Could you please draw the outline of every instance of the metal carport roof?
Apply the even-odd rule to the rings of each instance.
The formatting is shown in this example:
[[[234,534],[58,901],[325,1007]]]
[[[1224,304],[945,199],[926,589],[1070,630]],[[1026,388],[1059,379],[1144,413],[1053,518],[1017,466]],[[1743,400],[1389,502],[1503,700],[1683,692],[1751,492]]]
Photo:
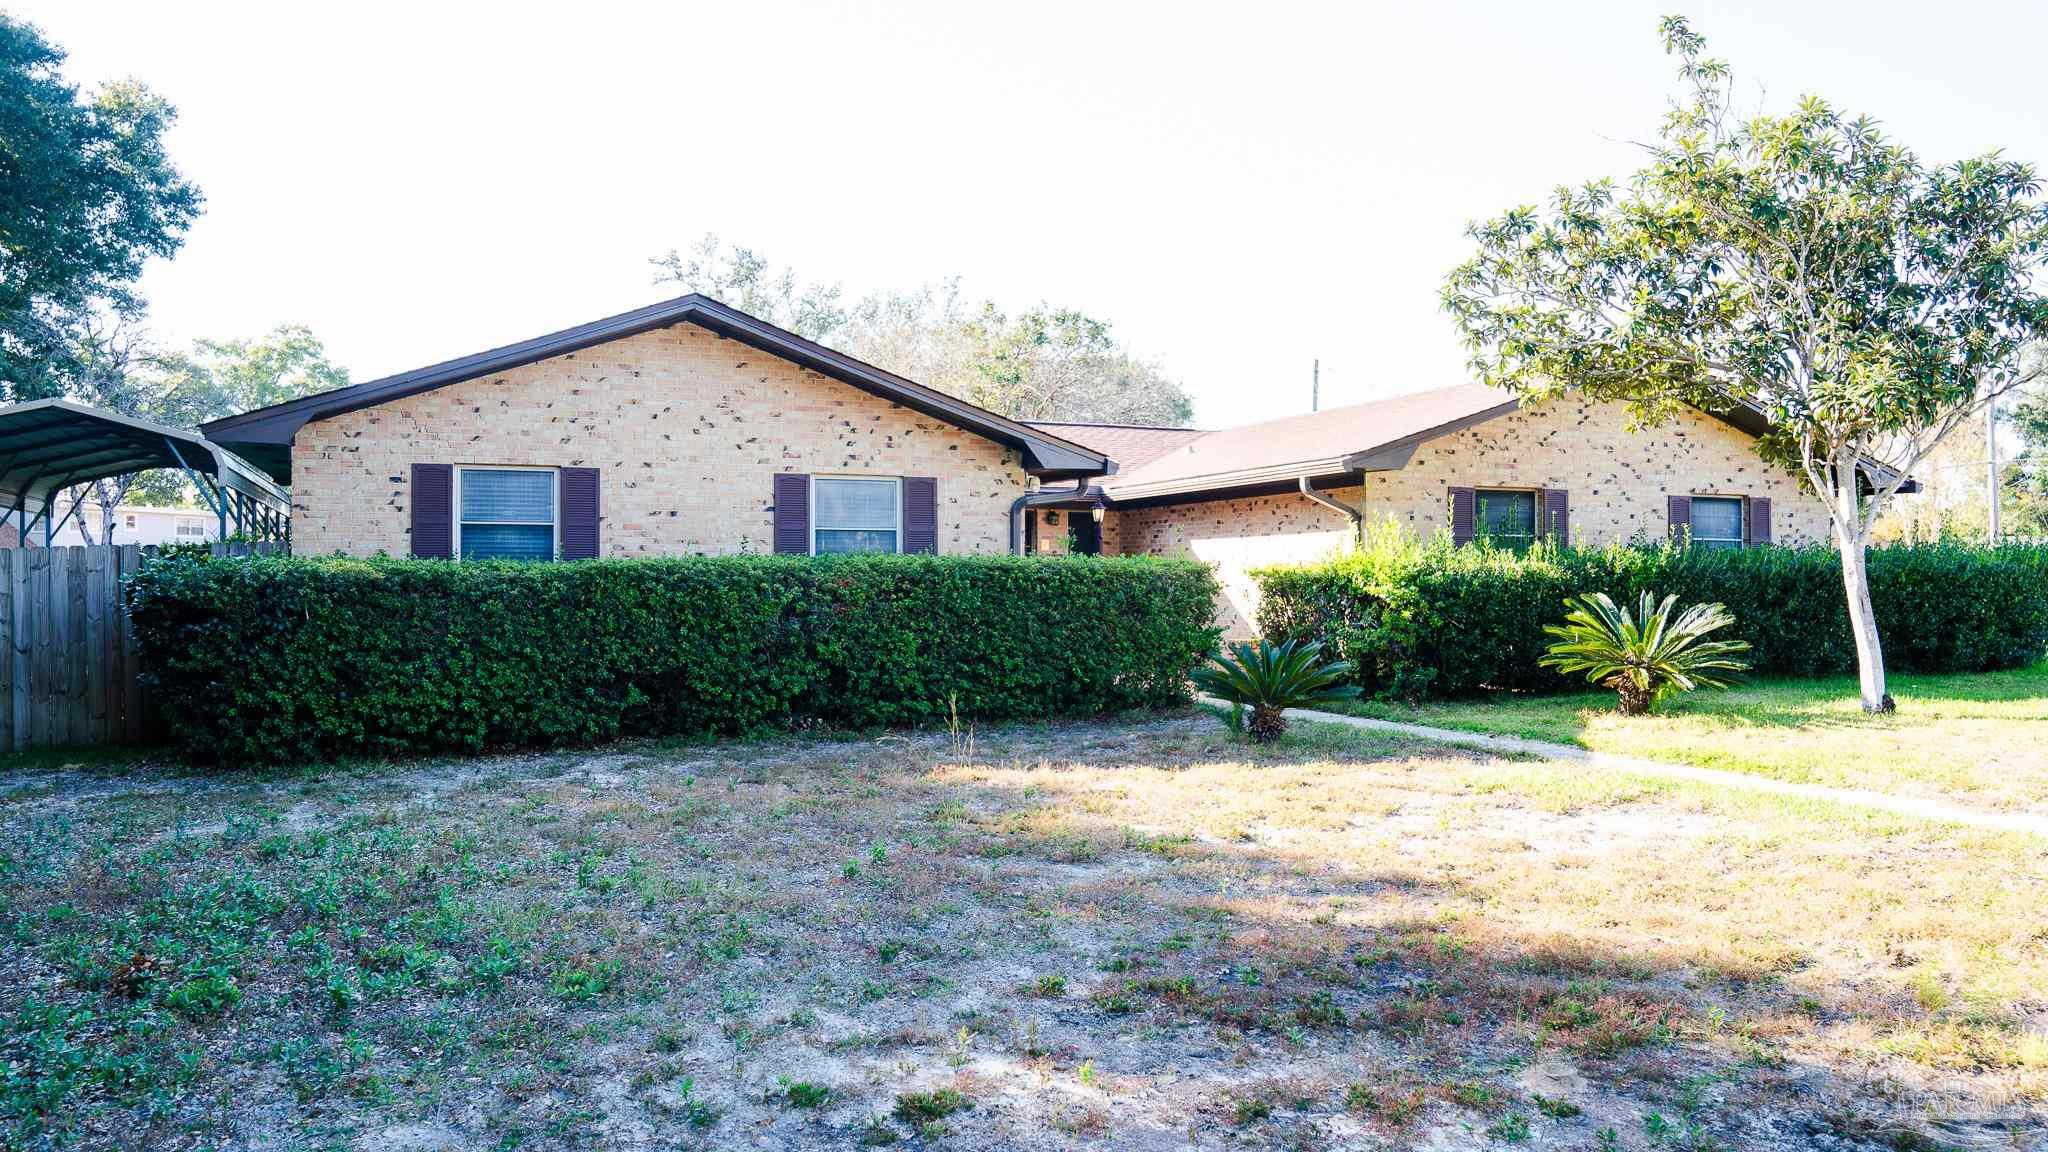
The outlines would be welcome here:
[[[223,538],[232,529],[252,536],[282,538],[287,534],[291,507],[289,494],[257,468],[194,432],[125,416],[61,399],[44,399],[0,407],[0,502],[25,545],[30,528],[40,519],[47,544],[71,510],[52,516],[56,494],[74,485],[147,469],[178,468],[192,476],[201,496],[219,518]]]

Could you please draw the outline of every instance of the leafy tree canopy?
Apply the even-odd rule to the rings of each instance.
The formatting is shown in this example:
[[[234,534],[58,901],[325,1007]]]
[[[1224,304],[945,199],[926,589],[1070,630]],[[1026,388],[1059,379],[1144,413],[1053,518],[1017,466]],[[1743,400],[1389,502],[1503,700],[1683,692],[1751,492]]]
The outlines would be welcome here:
[[[1184,389],[1156,365],[1135,357],[1115,339],[1110,324],[1076,310],[1042,306],[1011,314],[990,301],[964,302],[957,277],[902,293],[880,293],[847,303],[839,286],[801,283],[792,269],[776,270],[767,259],[750,249],[707,235],[688,254],[676,249],[654,260],[658,282],[679,284],[870,363],[1016,419],[1186,425],[1192,418],[1192,404]]]
[[[59,73],[64,56],[32,26],[0,13],[0,383],[11,401],[63,394],[80,365],[80,331],[97,311],[133,312],[140,308],[132,289],[148,256],[172,256],[201,207],[201,193],[170,163],[162,138],[176,116],[172,107],[134,80],[114,82],[86,97]]]
[[[186,352],[151,346],[133,320],[89,323],[81,333],[71,395],[79,401],[125,415],[187,428],[232,414],[349,384],[348,372],[329,360],[322,343],[305,325],[280,325],[261,338],[195,341]],[[177,506],[197,501],[185,476],[166,469],[99,480],[71,497],[99,507],[104,523],[112,523],[113,509],[124,502]]]
[[[1667,52],[1678,58],[1685,87],[1648,151],[1648,164],[1622,189],[1607,181],[1557,191],[1546,208],[1522,207],[1470,228],[1477,254],[1449,275],[1442,301],[1463,330],[1475,371],[1488,382],[1540,397],[1566,390],[1629,403],[1642,420],[1657,421],[1687,403],[1719,412],[1746,406],[1767,415],[1776,431],[1759,445],[1764,454],[1797,470],[1828,505],[1841,548],[1868,709],[1886,708],[1881,654],[1863,572],[1864,549],[1879,515],[1914,467],[1994,396],[2020,388],[2040,371],[2022,352],[2048,329],[2048,305],[2034,283],[2048,243],[2048,220],[2033,167],[1995,154],[1932,167],[1882,135],[1873,120],[1849,117],[1815,96],[1784,115],[1737,116],[1731,108],[1732,74],[1680,17],[1661,26]],[[1873,459],[1888,459],[1899,471],[1869,469]]]

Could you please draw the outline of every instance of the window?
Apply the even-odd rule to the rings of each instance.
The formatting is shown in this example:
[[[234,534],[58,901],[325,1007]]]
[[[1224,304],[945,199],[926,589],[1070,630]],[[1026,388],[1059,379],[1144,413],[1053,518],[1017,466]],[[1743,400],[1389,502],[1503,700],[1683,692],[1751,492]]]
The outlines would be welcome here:
[[[1525,548],[1534,542],[1536,535],[1536,501],[1534,491],[1479,490],[1475,496],[1475,535],[1498,546],[1512,548]]]
[[[458,468],[457,473],[458,504],[457,531],[458,557],[552,560],[556,554],[555,473],[551,470],[488,468]]]
[[[1734,497],[1710,497],[1694,496],[1691,502],[1691,540],[1694,545],[1713,548],[1741,548],[1744,542],[1744,500]]]
[[[899,552],[900,512],[900,485],[896,479],[813,478],[813,553]]]
[[[125,527],[132,529],[136,528],[137,524],[137,516],[134,514],[127,514],[125,517]]]
[[[175,536],[184,537],[198,538],[204,536],[204,519],[193,517],[182,517],[177,519],[175,527]]]

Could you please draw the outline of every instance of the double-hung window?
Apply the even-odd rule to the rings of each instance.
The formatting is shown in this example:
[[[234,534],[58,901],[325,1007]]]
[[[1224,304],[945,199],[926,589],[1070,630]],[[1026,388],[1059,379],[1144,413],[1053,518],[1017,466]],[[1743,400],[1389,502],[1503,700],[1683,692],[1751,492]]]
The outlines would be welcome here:
[[[524,469],[463,467],[455,470],[459,513],[456,519],[457,553],[463,559],[501,558],[551,560],[557,555],[557,496],[556,473],[551,469]]]
[[[1741,548],[1744,543],[1744,501],[1738,497],[1714,497],[1696,496],[1691,499],[1691,542],[1696,546],[1712,548]]]
[[[812,479],[812,551],[816,554],[871,552],[892,553],[901,551],[901,485],[898,479],[817,476]]]
[[[1480,490],[1475,493],[1475,514],[1476,534],[1497,546],[1508,548],[1526,548],[1534,542],[1536,535],[1536,500],[1534,491]]]

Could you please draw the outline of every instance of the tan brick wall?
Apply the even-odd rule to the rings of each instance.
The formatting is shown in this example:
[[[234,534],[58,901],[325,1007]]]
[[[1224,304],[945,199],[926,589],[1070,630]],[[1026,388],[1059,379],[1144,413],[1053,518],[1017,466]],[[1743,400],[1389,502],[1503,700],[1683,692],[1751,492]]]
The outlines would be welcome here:
[[[1214,565],[1221,588],[1216,619],[1229,639],[1253,636],[1258,593],[1248,571],[1267,564],[1307,562],[1325,558],[1347,546],[1348,522],[1345,516],[1296,494],[1133,509],[1113,509],[1107,514],[1115,532],[1105,532],[1105,542],[1114,535],[1115,554],[1189,556]],[[1361,489],[1349,488],[1325,493],[1340,502],[1356,506]]]
[[[1691,413],[1658,428],[1630,432],[1623,405],[1564,400],[1514,412],[1423,445],[1403,470],[1368,474],[1365,486],[1328,493],[1346,505],[1362,504],[1369,524],[1389,518],[1421,537],[1448,530],[1447,489],[1452,486],[1565,489],[1570,495],[1572,540],[1587,545],[1668,536],[1668,494],[1714,494],[1771,498],[1774,540],[1782,544],[1828,541],[1827,511],[1790,476],[1757,458],[1746,435],[1705,414]],[[1112,509],[1104,536],[1119,553],[1193,556],[1215,565],[1223,588],[1217,619],[1232,637],[1253,636],[1258,597],[1248,570],[1267,564],[1317,560],[1346,545],[1346,518],[1297,494],[1139,509]]]
[[[1564,398],[1516,411],[1420,446],[1403,470],[1369,474],[1366,485],[1369,520],[1389,516],[1422,537],[1448,528],[1447,487],[1561,488],[1569,492],[1573,542],[1590,545],[1668,537],[1668,494],[1770,497],[1774,541],[1781,544],[1827,543],[1831,540],[1826,508],[1790,474],[1759,459],[1747,434],[1693,409],[1657,427],[1631,432],[1624,405]]]
[[[1013,450],[692,325],[683,324],[308,424],[293,447],[294,548],[301,553],[409,553],[407,487],[412,463],[591,466],[601,469],[600,547],[605,556],[772,552],[772,474],[796,472],[938,477],[939,547],[942,554],[1007,552],[1009,507],[1025,490],[1026,477]]]

